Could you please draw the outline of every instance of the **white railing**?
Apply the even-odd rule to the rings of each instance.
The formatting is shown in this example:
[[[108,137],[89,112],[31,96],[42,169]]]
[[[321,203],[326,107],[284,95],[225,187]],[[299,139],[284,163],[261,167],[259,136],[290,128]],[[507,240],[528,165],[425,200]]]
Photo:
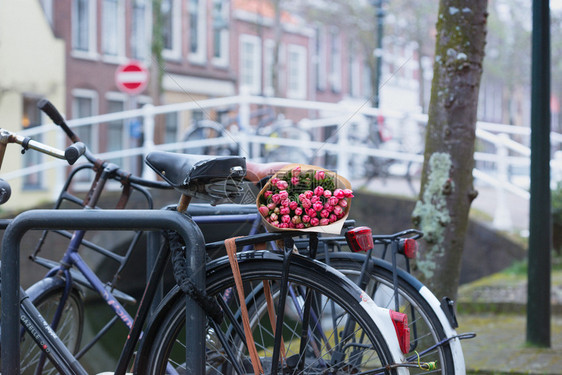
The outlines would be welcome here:
[[[140,147],[99,154],[102,159],[131,157],[146,154],[153,150],[176,151],[200,146],[238,144],[242,155],[257,158],[261,156],[250,150],[260,150],[256,145],[281,145],[295,147],[320,153],[329,152],[337,157],[338,172],[347,176],[350,158],[362,156],[391,159],[411,163],[423,163],[422,144],[413,148],[375,148],[356,143],[358,134],[349,134],[350,124],[367,127],[366,118],[383,114],[385,119],[398,134],[405,133],[396,138],[404,145],[413,136],[420,138],[428,116],[418,113],[403,113],[372,108],[367,104],[351,105],[243,95],[235,96],[159,106],[146,105],[140,109],[70,120],[68,124],[72,128],[95,124],[139,118],[143,118],[144,144]],[[476,135],[482,144],[489,145],[490,152],[479,151],[474,154],[478,166],[473,170],[476,180],[496,188],[498,206],[494,223],[498,228],[507,229],[511,225],[505,197],[507,192],[525,199],[529,199],[529,191],[510,181],[510,168],[522,168],[528,171],[530,152],[528,145],[529,128],[478,121]],[[169,113],[213,109],[226,107],[238,107],[238,131],[225,133],[224,137],[193,141],[182,141],[164,144],[154,144],[154,130],[155,116]],[[308,110],[311,118],[303,118],[295,125],[312,132],[327,126],[337,126],[337,135],[327,140],[284,139],[259,135],[250,125],[250,105],[262,105],[280,108]],[[8,180],[56,167],[62,168],[63,164],[51,161],[46,163],[6,173],[2,177]],[[22,131],[22,135],[31,136],[54,129],[55,125],[48,124]],[[553,178],[562,178],[562,159],[557,158],[551,162]],[[552,145],[558,150],[562,140],[562,134],[551,133]],[[404,123],[420,125],[417,133],[404,131]],[[148,168],[144,168],[144,178],[154,178]],[[350,139],[351,135],[355,136],[355,144]],[[512,137],[525,138],[523,142]]]

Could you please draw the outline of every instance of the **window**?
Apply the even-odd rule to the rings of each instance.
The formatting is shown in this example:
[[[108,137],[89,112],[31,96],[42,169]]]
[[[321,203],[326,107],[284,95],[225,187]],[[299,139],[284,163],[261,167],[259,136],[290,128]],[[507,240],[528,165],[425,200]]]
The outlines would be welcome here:
[[[315,31],[315,52],[314,61],[315,74],[316,86],[317,90],[325,90],[326,86],[326,63],[325,42],[324,35],[318,26]]]
[[[305,46],[290,45],[288,48],[288,85],[287,96],[291,98],[300,99],[306,98],[307,88],[307,76],[306,53]]]
[[[213,0],[213,64],[220,66],[227,66],[228,64],[229,43],[228,14],[228,4],[226,0]]]
[[[333,91],[338,93],[341,89],[341,40],[338,29],[333,29],[330,33],[330,47],[331,51],[330,60],[330,76],[329,78],[332,90]]]
[[[188,9],[189,13],[189,60],[196,63],[204,63],[206,59],[205,53],[206,47],[206,21],[206,14],[205,10],[206,2],[203,0],[189,0],[189,5]]]
[[[134,0],[133,5],[132,31],[131,42],[131,52],[134,59],[141,60],[146,60],[149,56],[149,45],[147,25],[150,23],[146,21],[149,16],[149,12],[147,12],[147,0]]]
[[[23,97],[22,129],[29,129],[37,126],[41,124],[41,113],[37,106],[38,98]],[[25,175],[23,179],[23,186],[24,190],[39,189],[43,187],[43,172],[37,172],[31,174]],[[42,154],[39,152],[30,151],[25,153],[23,157],[23,167],[25,168],[34,166],[42,163]],[[42,134],[33,135],[33,139],[40,142],[42,141]]]
[[[73,0],[72,19],[72,45],[74,52],[81,53],[85,56],[94,54],[96,41],[95,34],[95,1],[85,0]]]
[[[97,114],[98,99],[97,94],[95,91],[80,89],[76,89],[72,91],[73,98],[72,105],[72,118],[84,118],[93,116]],[[74,128],[73,130],[92,152],[97,154],[98,150],[98,139],[97,135],[98,125],[86,125]],[[88,187],[93,178],[93,172],[90,171],[89,173],[83,172],[78,173],[73,180],[84,188]]]
[[[371,97],[372,93],[371,84],[371,69],[367,62],[365,63],[363,67],[362,86],[362,95],[367,98]]]
[[[178,136],[178,126],[179,128],[178,119],[179,112],[172,112],[165,115],[165,126],[164,143],[174,143],[179,141]]]
[[[172,59],[178,59],[181,57],[181,53],[180,44],[181,46],[180,36],[181,20],[180,15],[181,5],[178,0],[162,0],[161,5],[162,28],[163,40],[164,43],[163,56]]]
[[[249,35],[240,35],[240,70],[239,74],[240,80],[240,87],[247,87],[252,94],[259,94],[261,90],[261,62],[260,40],[258,37]]]
[[[123,7],[123,2],[119,0],[104,0],[103,3],[102,35],[103,51],[104,55],[109,56],[120,56],[124,55],[123,51],[124,31],[124,27],[125,15]]]
[[[350,96],[354,97],[358,97],[360,94],[360,66],[358,56],[358,50],[356,45],[353,41],[351,44],[350,42],[348,65],[348,87]]]
[[[97,95],[95,92],[87,90],[73,90],[72,118],[82,118],[94,116],[97,112]],[[73,129],[74,131],[79,137],[88,147],[92,152],[96,153],[98,152],[97,129],[97,125],[85,125]]]
[[[125,143],[125,131],[124,120],[115,120],[107,123],[106,126],[107,133],[106,152],[120,151],[128,147]],[[107,112],[110,113],[120,112],[124,111],[124,101],[114,98],[109,97],[107,103]],[[111,158],[110,161],[123,168],[127,169],[124,164],[124,160],[121,156],[120,158]]]
[[[274,96],[275,92],[273,84],[274,64],[275,42],[270,39],[265,41],[264,65],[264,94],[268,96]]]

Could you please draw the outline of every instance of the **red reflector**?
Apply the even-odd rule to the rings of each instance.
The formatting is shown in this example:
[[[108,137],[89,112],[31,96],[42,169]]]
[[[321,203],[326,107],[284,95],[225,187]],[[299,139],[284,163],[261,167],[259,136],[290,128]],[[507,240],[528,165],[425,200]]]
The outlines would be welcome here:
[[[348,244],[352,252],[368,251],[374,247],[371,228],[363,226],[349,230],[345,235]]]
[[[404,354],[408,353],[410,349],[410,330],[408,326],[408,318],[406,314],[401,313],[391,310],[390,311],[390,315],[394,325],[397,336],[399,342],[400,348]]]
[[[407,238],[409,239],[404,239],[401,241],[400,248],[400,253],[404,254],[407,258],[412,259],[413,259],[417,256],[418,246],[419,246],[417,241],[416,240],[412,238]]]

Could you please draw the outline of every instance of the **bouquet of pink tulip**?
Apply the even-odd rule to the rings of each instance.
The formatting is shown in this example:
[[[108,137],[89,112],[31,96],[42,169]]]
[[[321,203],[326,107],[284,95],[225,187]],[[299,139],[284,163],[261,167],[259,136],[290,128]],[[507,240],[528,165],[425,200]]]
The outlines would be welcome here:
[[[292,164],[282,169],[273,176],[262,190],[257,199],[258,210],[271,230],[278,230],[282,229],[314,231],[332,233],[339,233],[341,229],[349,211],[349,204],[353,194],[348,181],[332,172],[314,166],[296,165]]]

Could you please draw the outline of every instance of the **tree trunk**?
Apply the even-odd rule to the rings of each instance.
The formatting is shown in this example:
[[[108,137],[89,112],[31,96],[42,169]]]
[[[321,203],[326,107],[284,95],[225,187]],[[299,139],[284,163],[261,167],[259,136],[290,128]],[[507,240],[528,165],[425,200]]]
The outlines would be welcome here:
[[[425,151],[420,195],[412,216],[414,222],[425,234],[425,246],[415,265],[417,275],[438,297],[447,296],[456,299],[462,255],[470,205],[477,194],[473,186],[474,151],[478,96],[486,34],[487,0],[440,0],[438,16],[434,71],[429,109]]]

